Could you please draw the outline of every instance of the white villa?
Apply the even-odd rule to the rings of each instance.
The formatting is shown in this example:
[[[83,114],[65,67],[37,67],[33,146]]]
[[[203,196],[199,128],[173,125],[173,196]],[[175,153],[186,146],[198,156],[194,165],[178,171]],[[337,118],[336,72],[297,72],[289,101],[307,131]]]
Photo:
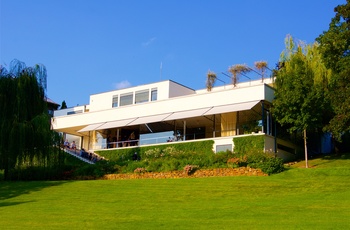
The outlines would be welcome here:
[[[235,86],[231,85],[215,87],[208,91],[207,89],[195,90],[170,80],[166,80],[154,83],[90,95],[90,104],[55,111],[52,120],[52,126],[54,130],[64,133],[70,142],[74,140],[79,148],[89,149],[90,151],[113,148],[126,148],[149,145],[164,144],[168,142],[197,141],[205,139],[212,139],[215,143],[213,147],[214,152],[229,150],[233,151],[234,147],[233,138],[242,135],[265,135],[265,150],[273,152],[286,160],[294,156],[295,147],[289,143],[275,138],[274,123],[270,111],[271,103],[274,97],[274,90],[272,86],[272,79],[265,79],[261,80],[240,83]]]

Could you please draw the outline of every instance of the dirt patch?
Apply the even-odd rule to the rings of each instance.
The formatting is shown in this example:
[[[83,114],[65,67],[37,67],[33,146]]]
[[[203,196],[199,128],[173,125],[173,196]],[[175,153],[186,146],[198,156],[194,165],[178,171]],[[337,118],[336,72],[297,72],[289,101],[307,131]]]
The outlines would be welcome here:
[[[105,175],[102,179],[108,180],[129,179],[145,179],[149,178],[154,179],[177,178],[189,178],[212,177],[235,176],[267,176],[267,174],[262,172],[260,169],[255,169],[247,167],[241,167],[239,168],[230,168],[208,169],[203,169],[197,170],[192,174],[188,175],[187,173],[183,171],[161,172],[151,172],[139,173],[117,174],[111,174]]]

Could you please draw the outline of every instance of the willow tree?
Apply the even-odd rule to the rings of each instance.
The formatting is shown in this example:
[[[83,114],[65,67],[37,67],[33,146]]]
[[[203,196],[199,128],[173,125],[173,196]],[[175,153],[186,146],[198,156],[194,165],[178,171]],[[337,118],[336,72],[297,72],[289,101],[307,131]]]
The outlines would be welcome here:
[[[51,161],[49,153],[53,142],[53,133],[50,129],[50,119],[47,110],[47,106],[45,101],[46,71],[45,67],[41,65],[36,65],[33,67],[26,67],[24,63],[15,60],[11,62],[9,72],[2,66],[0,72],[0,169],[4,169],[5,180],[14,177],[11,173],[14,169],[20,169],[26,166],[48,166]]]
[[[248,66],[244,64],[238,64],[231,66],[228,70],[232,75],[232,77],[231,78],[233,86],[236,87],[237,84],[239,79],[239,76],[244,74],[250,72],[251,69]]]
[[[275,81],[276,85],[275,98],[273,102],[273,113],[277,121],[283,126],[287,126],[290,132],[299,131],[303,131],[306,167],[308,167],[307,136],[307,131],[322,128],[328,118],[325,115],[329,108],[325,95],[327,88],[327,84],[330,73],[321,61],[317,43],[310,45],[295,42],[291,36],[287,36],[286,41],[286,48],[281,55],[281,60],[284,64],[277,72]]]

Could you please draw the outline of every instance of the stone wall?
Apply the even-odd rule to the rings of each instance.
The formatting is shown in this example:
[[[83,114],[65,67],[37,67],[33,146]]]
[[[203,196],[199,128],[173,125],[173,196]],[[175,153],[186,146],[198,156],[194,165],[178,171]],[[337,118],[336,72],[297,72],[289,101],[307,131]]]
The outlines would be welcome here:
[[[144,179],[149,178],[154,179],[177,178],[190,178],[211,177],[234,176],[267,176],[267,174],[263,173],[260,169],[256,169],[248,167],[241,167],[237,168],[230,168],[208,169],[197,170],[192,174],[188,175],[185,171],[161,172],[154,173],[154,172],[135,173],[121,174],[111,174],[105,175],[102,179],[110,180],[125,179]]]

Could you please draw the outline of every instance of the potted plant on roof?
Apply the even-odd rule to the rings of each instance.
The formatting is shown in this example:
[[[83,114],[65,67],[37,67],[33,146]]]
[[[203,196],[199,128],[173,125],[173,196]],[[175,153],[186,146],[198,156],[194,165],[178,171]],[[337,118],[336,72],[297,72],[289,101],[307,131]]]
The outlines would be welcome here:
[[[207,76],[206,85],[207,91],[211,91],[211,90],[213,87],[217,78],[216,74],[213,72],[209,70],[208,69]]]
[[[233,86],[236,87],[237,84],[239,79],[239,76],[246,73],[250,72],[251,69],[245,64],[237,64],[232,66],[227,70],[232,74],[232,78],[231,76]]]
[[[264,81],[264,76],[265,72],[268,67],[268,65],[266,61],[258,61],[254,63],[256,69],[261,73],[262,81],[263,83]]]

